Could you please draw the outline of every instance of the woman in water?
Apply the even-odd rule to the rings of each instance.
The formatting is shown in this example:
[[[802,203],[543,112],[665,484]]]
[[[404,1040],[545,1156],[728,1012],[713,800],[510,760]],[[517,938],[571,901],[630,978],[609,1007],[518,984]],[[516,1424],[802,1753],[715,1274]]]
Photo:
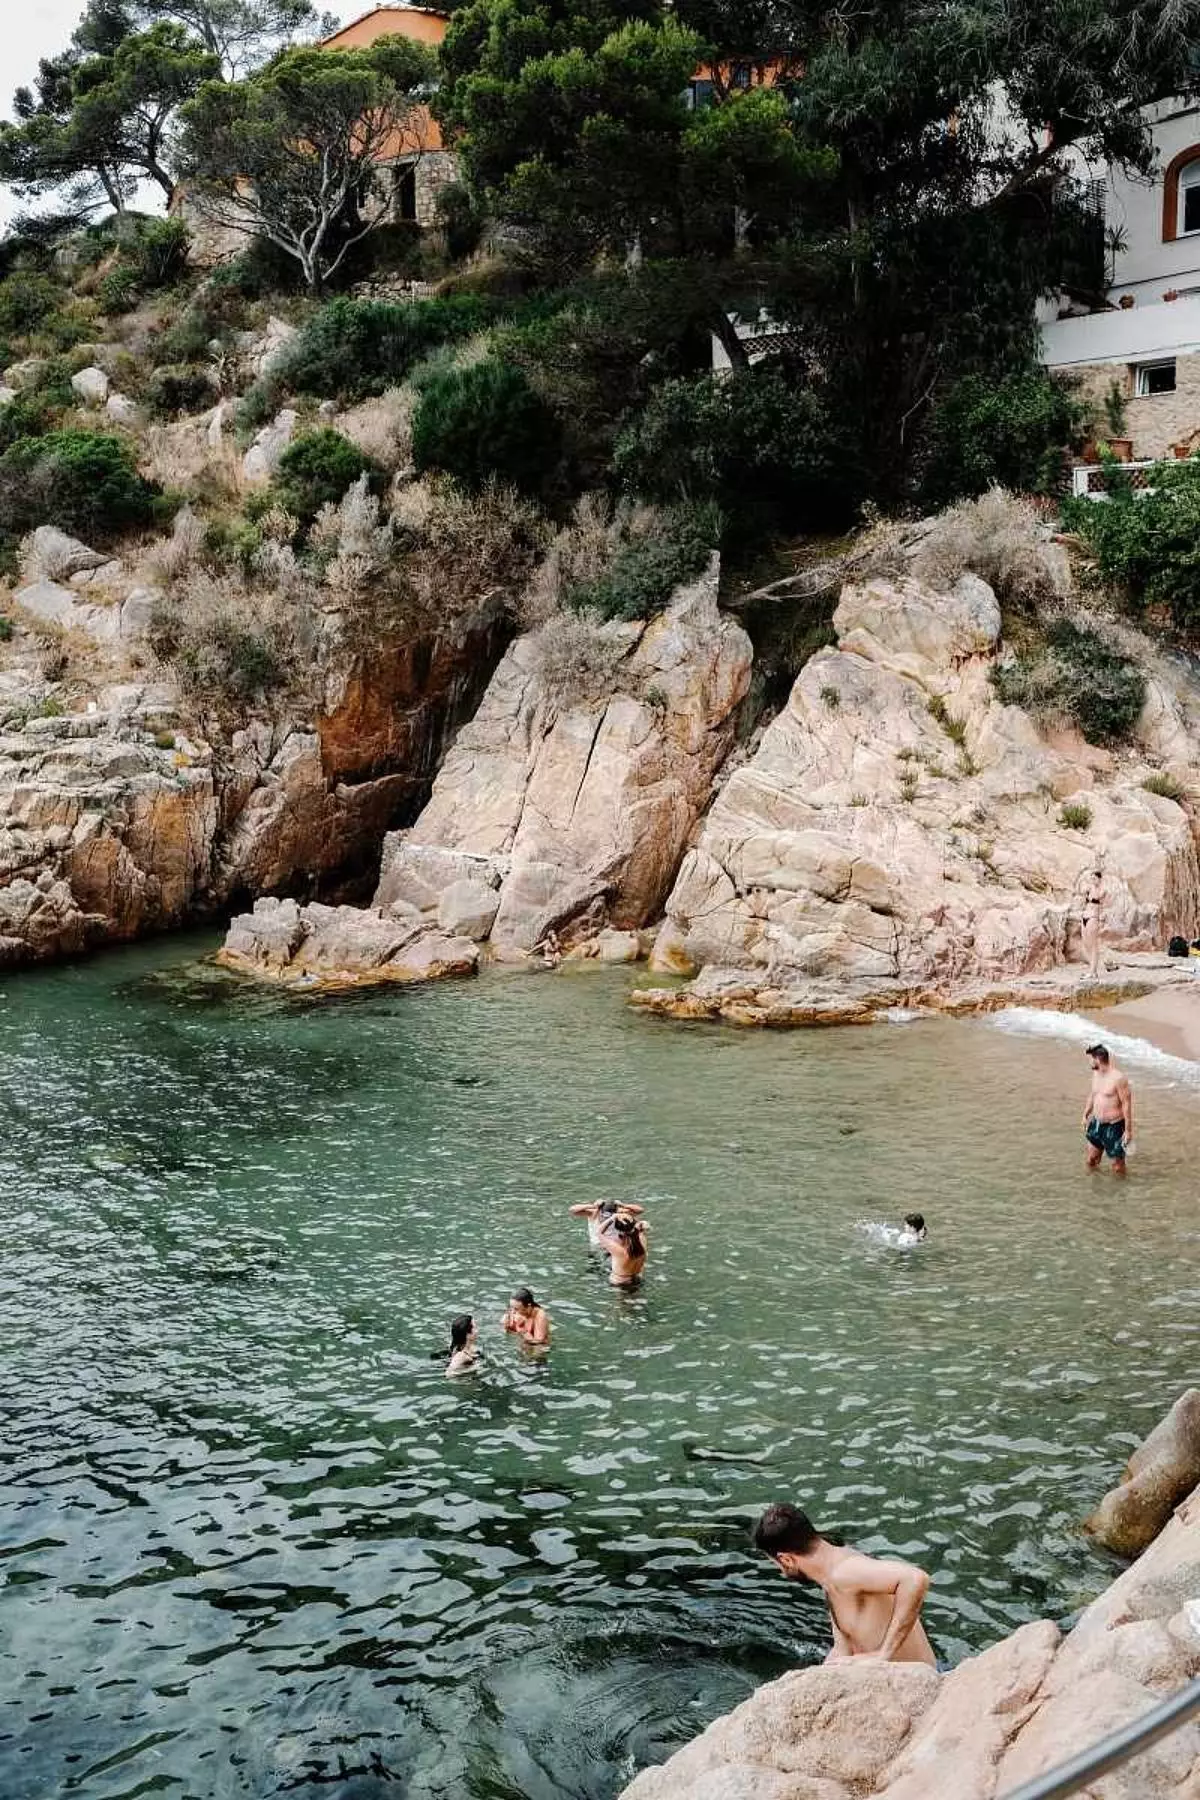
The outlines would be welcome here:
[[[472,1315],[459,1315],[452,1322],[450,1330],[450,1353],[445,1372],[449,1379],[472,1371],[478,1363],[477,1332]]]
[[[646,1229],[641,1220],[628,1217],[621,1213],[616,1213],[605,1226],[601,1234],[600,1245],[610,1256],[610,1285],[626,1288],[636,1285],[644,1270],[647,1254]]]

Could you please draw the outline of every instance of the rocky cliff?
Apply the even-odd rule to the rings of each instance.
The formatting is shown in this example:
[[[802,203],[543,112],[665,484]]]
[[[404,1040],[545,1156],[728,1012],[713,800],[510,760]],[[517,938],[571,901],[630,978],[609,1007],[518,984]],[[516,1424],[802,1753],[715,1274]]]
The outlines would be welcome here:
[[[966,979],[1011,977],[1078,957],[1085,892],[1096,868],[1102,871],[1104,941],[1133,949],[1161,948],[1170,934],[1200,931],[1200,867],[1190,794],[1200,747],[1200,689],[1190,672],[1139,640],[1138,658],[1148,673],[1146,702],[1132,742],[1119,750],[1097,748],[1068,727],[1050,728],[999,697],[991,677],[1002,655],[1000,608],[989,585],[967,572],[946,592],[912,579],[852,582],[844,588],[833,619],[838,643],[810,658],[752,758],[729,773],[669,896],[655,966],[706,975],[693,995],[661,995],[659,1010],[720,1008],[721,991],[775,997],[816,977],[949,988]]]
[[[455,630],[416,632],[374,654],[349,642],[335,614],[324,617],[312,653],[311,704],[246,710],[241,720],[201,720],[155,661],[146,641],[155,598],[121,563],[49,529],[28,547],[27,563],[40,572],[15,590],[17,634],[0,677],[0,959],[9,964],[44,959],[170,927],[213,913],[240,895],[315,891],[373,870],[386,829],[418,811],[447,743],[479,697],[506,639],[502,624],[484,619]]]
[[[289,982],[301,977],[341,986],[353,979],[402,979],[413,930],[490,945],[497,954],[523,955],[552,931],[587,939],[609,926],[629,931],[658,917],[688,841],[711,797],[714,777],[732,748],[738,706],[748,687],[752,648],[743,630],[718,610],[716,558],[704,576],[679,591],[651,622],[609,623],[597,633],[607,663],[601,693],[565,697],[551,676],[540,631],[520,636],[504,656],[471,723],[459,733],[439,772],[428,804],[411,828],[387,836],[374,906],[360,914],[361,956],[355,949],[351,919],[305,908],[281,958],[278,914],[266,905],[235,922],[223,958],[231,966]],[[395,943],[381,959],[379,946]]]
[[[795,1671],[765,1686],[660,1767],[646,1770],[625,1789],[624,1800],[864,1800],[997,1800],[1028,1779],[1054,1767],[1150,1709],[1200,1672],[1200,1495],[1196,1489],[1148,1552],[1094,1602],[1065,1637],[1051,1621],[1032,1622],[943,1677],[921,1666],[851,1661]],[[1098,1800],[1194,1800],[1200,1793],[1200,1724],[1183,1726],[1125,1768],[1087,1788]]]

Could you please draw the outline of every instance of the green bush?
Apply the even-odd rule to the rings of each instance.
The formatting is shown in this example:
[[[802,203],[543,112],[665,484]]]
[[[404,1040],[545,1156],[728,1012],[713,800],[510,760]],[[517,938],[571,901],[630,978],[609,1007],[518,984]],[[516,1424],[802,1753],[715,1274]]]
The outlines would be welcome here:
[[[173,286],[186,274],[190,236],[187,227],[180,219],[149,219],[141,222],[135,242],[126,252],[141,290],[148,292]]]
[[[1039,369],[1028,369],[999,380],[979,375],[963,377],[937,398],[927,421],[917,459],[916,489],[920,504],[934,509],[981,493],[996,484],[1016,493],[1050,494],[1059,489],[1066,451],[1081,444],[1090,425],[1091,411],[1062,381]]]
[[[1072,499],[1063,504],[1064,523],[1083,538],[1095,558],[1100,576],[1118,590],[1133,609],[1162,608],[1177,632],[1193,641],[1200,635],[1200,460],[1159,463],[1149,474],[1147,491],[1135,492],[1119,464],[1109,463],[1107,500]]]
[[[42,436],[51,431],[58,422],[62,402],[56,403],[40,391],[18,393],[15,399],[0,409],[0,453],[22,439]]]
[[[1094,821],[1091,807],[1084,802],[1077,803],[1064,803],[1060,809],[1059,822],[1066,829],[1086,831]]]
[[[1060,716],[1072,720],[1089,742],[1102,745],[1117,743],[1130,736],[1146,699],[1146,676],[1128,657],[1093,630],[1059,618],[1048,627],[1043,644],[992,670],[992,682],[1000,699],[1046,717]]]
[[[156,413],[165,417],[197,412],[213,404],[215,392],[211,373],[204,367],[184,364],[159,367],[149,377],[144,392],[146,403]]]
[[[1169,799],[1180,805],[1187,797],[1188,791],[1185,785],[1166,772],[1155,772],[1143,780],[1142,785],[1144,790],[1157,796]]]
[[[647,535],[630,536],[620,544],[607,570],[597,578],[576,584],[564,594],[564,603],[573,610],[594,612],[606,619],[632,620],[649,618],[660,611],[678,586],[699,576],[720,539],[722,520],[715,507],[679,507],[665,515],[660,528]]]
[[[60,430],[15,441],[0,457],[0,534],[12,539],[47,521],[94,544],[110,541],[124,532],[148,524],[155,519],[160,491],[139,476],[128,444],[115,436],[84,430]]]
[[[118,262],[104,274],[97,285],[96,296],[99,304],[106,315],[117,315],[130,311],[136,305],[139,291],[138,277],[133,267],[124,262]]]
[[[188,620],[172,602],[160,602],[152,614],[148,636],[153,653],[173,668],[183,690],[197,700],[220,707],[241,708],[283,684],[287,673],[273,641],[227,612],[200,621]]]
[[[793,531],[836,528],[849,523],[862,493],[862,477],[853,449],[815,393],[793,385],[782,370],[762,365],[732,376],[672,380],[663,384],[617,439],[614,457],[615,474],[627,490],[664,502],[686,499],[717,504],[738,537],[779,525]]]
[[[453,181],[444,187],[437,194],[436,209],[438,221],[445,235],[447,251],[452,260],[457,262],[473,253],[479,245],[485,221],[484,216],[476,206],[466,185]]]
[[[315,312],[275,368],[275,395],[266,402],[270,412],[279,393],[286,391],[352,400],[380,393],[403,380],[415,364],[439,346],[468,337],[494,321],[502,311],[498,302],[472,296],[402,303],[337,298]]]
[[[282,455],[271,498],[305,524],[312,521],[323,505],[340,501],[348,488],[365,472],[377,483],[381,472],[376,464],[348,439],[332,428],[325,427],[298,435]]]
[[[438,469],[452,476],[470,491],[478,491],[493,479],[531,494],[548,487],[557,472],[561,454],[561,432],[557,419],[520,369],[491,358],[468,368],[439,371],[424,382],[413,420],[412,445],[414,463],[419,470]]]
[[[35,271],[17,270],[0,282],[0,333],[11,336],[21,336],[43,328],[47,320],[59,310],[64,297],[61,285],[45,274]]]
[[[4,616],[0,616],[0,642],[9,642],[13,638],[14,632],[13,622],[8,618]]]

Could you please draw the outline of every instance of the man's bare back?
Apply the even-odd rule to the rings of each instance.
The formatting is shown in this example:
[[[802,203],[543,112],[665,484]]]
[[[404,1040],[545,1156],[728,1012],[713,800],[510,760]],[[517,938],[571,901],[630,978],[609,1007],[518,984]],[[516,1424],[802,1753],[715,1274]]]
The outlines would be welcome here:
[[[827,1661],[880,1654],[896,1612],[901,1588],[914,1575],[922,1577],[926,1588],[929,1579],[912,1565],[889,1559],[878,1559],[847,1549],[822,1582],[830,1612],[835,1643]],[[936,1657],[918,1616],[888,1660],[936,1665]]]
[[[917,1662],[936,1668],[936,1658],[919,1617],[929,1585],[929,1576],[916,1566],[897,1559],[876,1558],[824,1539],[801,1509],[782,1503],[767,1508],[755,1529],[755,1544],[772,1557],[787,1578],[812,1580],[823,1589],[829,1607],[834,1641],[827,1661],[866,1657],[874,1660]]]

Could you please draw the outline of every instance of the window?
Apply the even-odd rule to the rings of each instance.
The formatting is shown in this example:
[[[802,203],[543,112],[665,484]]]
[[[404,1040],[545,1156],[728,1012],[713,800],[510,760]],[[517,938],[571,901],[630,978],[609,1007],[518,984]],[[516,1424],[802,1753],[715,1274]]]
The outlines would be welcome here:
[[[752,83],[752,72],[750,64],[738,61],[731,66],[730,86],[735,89],[748,90]]]
[[[708,79],[693,79],[689,85],[687,92],[687,104],[691,110],[702,110],[713,104],[714,83]]]
[[[412,164],[397,167],[395,174],[393,217],[398,220],[407,221],[415,221],[417,217],[416,169]]]
[[[1178,187],[1178,235],[1200,232],[1200,158],[1189,163],[1180,171]]]
[[[1176,387],[1176,363],[1174,358],[1135,366],[1134,394],[1138,397],[1147,397],[1174,392]]]
[[[1193,143],[1177,153],[1164,170],[1162,236],[1163,242],[1171,242],[1183,235],[1200,234],[1200,143]]]

